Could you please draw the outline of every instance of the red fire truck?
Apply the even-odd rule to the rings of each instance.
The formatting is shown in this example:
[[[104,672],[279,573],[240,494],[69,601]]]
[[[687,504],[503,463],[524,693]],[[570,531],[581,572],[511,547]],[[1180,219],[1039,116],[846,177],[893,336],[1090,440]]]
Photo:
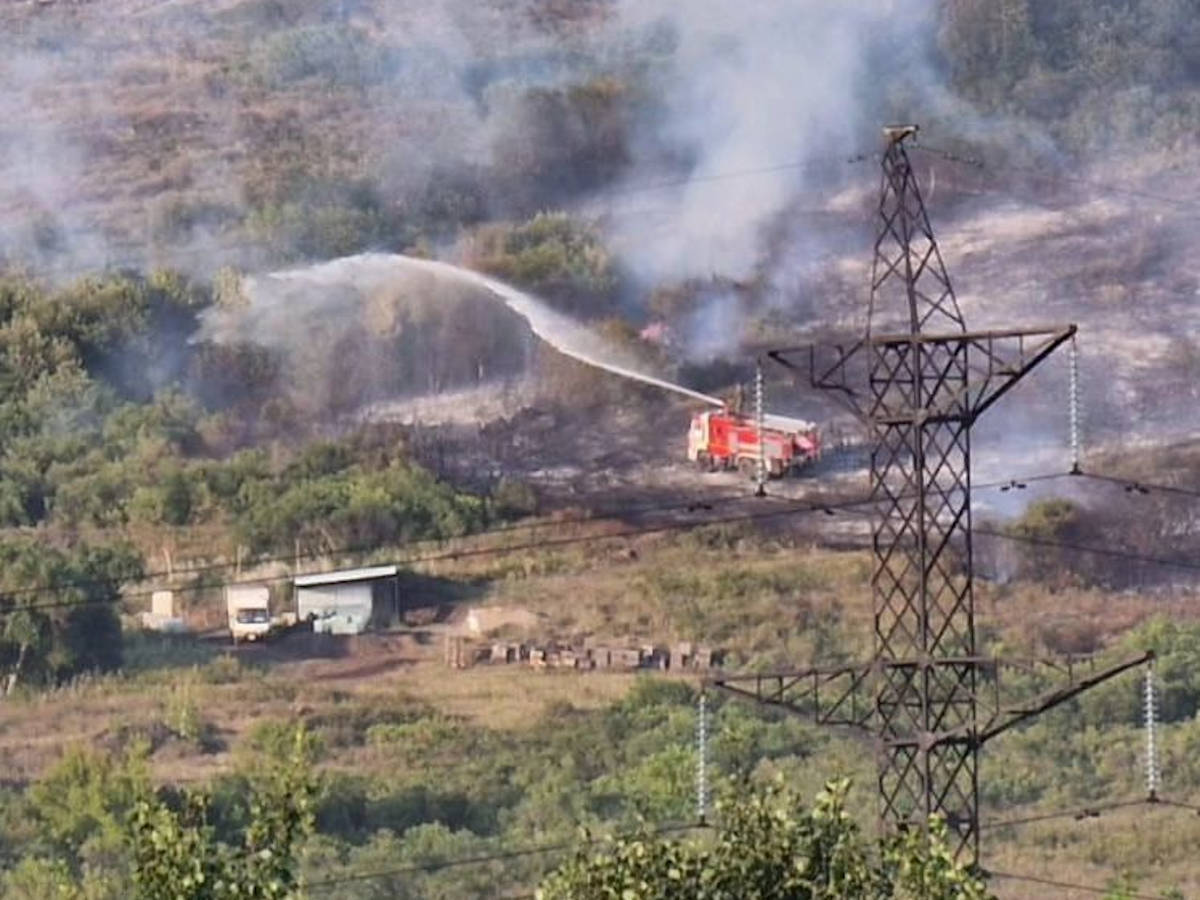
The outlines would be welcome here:
[[[727,409],[698,413],[693,416],[688,436],[688,458],[705,471],[736,468],[750,476],[756,474],[759,456],[759,430],[754,417],[736,414]],[[820,456],[820,438],[816,425],[804,420],[775,415],[764,415],[762,425],[763,455],[768,475],[777,478],[800,468]]]

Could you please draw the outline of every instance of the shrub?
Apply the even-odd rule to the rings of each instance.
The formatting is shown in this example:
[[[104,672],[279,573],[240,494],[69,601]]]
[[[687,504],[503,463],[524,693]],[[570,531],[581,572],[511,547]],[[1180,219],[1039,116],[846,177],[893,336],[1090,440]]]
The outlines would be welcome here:
[[[157,202],[152,208],[150,214],[150,232],[153,238],[160,241],[173,242],[187,240],[197,231],[218,232],[241,219],[239,211],[230,205],[202,199],[190,199],[174,197]]]
[[[246,746],[267,759],[277,762],[287,760],[297,747],[298,734],[297,727],[294,723],[281,720],[263,720],[255,724],[246,738]],[[304,758],[311,762],[319,760],[324,752],[324,743],[316,733],[302,731],[302,749]]]
[[[506,476],[501,478],[492,492],[492,500],[496,514],[503,518],[517,518],[532,515],[537,511],[538,502],[536,493],[528,484]]]
[[[485,271],[531,290],[570,313],[598,317],[615,309],[618,282],[615,264],[592,227],[561,213],[541,213],[521,225],[499,225],[482,228],[474,236],[469,251],[473,264]]]
[[[57,765],[30,789],[31,808],[47,838],[55,845],[69,852],[77,852],[87,841],[98,837],[112,844],[119,843],[122,823],[146,784],[146,776],[140,759],[135,755],[122,759],[76,747],[68,749]]]
[[[1031,503],[1022,516],[1007,529],[1015,537],[1025,542],[1021,546],[1021,564],[1020,573],[1022,577],[1043,580],[1060,587],[1079,578],[1076,556],[1054,545],[1066,542],[1088,543],[1094,531],[1085,518],[1084,511],[1075,503],[1065,499],[1051,498]]]
[[[374,43],[360,30],[341,24],[322,24],[301,26],[272,34],[255,46],[250,59],[250,68],[259,83],[273,89],[285,88],[302,82],[312,82],[331,88],[367,86],[381,82],[391,71],[392,62],[388,52]]]
[[[512,214],[523,215],[553,205],[560,205],[568,198],[596,190],[616,179],[630,161],[630,131],[638,98],[625,82],[607,76],[561,88],[533,87],[510,99],[493,144],[495,196]]]
[[[317,202],[292,201],[260,207],[252,211],[247,224],[251,235],[263,242],[284,258],[329,258],[350,255],[370,248],[400,241],[394,225],[382,208],[373,201],[367,206],[358,206],[347,200],[328,200]]]

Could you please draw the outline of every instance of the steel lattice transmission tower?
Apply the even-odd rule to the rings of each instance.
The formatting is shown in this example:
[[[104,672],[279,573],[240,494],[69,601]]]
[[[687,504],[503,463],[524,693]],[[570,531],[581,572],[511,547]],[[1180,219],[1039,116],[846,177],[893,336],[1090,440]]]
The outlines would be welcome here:
[[[717,687],[816,716],[819,722],[867,727],[876,739],[881,817],[886,828],[924,827],[933,813],[943,815],[957,838],[956,853],[978,856],[979,749],[987,739],[1144,660],[1145,656],[1081,675],[1076,661],[1025,661],[1059,682],[1054,688],[1015,706],[999,702],[998,677],[1003,661],[977,655],[971,532],[970,430],[979,416],[1076,332],[1073,325],[1045,329],[968,332],[931,227],[905,146],[916,126],[886,128],[869,308],[865,336],[851,347],[837,349],[831,361],[810,348],[808,370],[813,385],[835,391],[869,427],[873,444],[870,465],[871,496],[874,501],[873,554],[874,659],[866,665],[714,680]],[[795,350],[777,350],[769,355],[796,370]]]
[[[970,428],[974,418],[966,327],[934,237],[903,143],[907,129],[891,135],[883,160],[883,175],[866,342],[869,387],[867,418],[872,428],[871,489],[878,506],[873,539],[874,569],[875,654],[884,663],[876,703],[884,749],[879,772],[879,791],[885,818],[903,822],[941,811],[972,841],[978,792],[977,755],[972,735],[977,727],[977,686],[976,651],[971,570],[970,497]],[[887,328],[896,310],[903,310],[903,332],[877,334],[877,320]],[[929,736],[952,729],[962,734],[954,740],[932,741]],[[1074,331],[1051,334],[1049,350]],[[1008,376],[1014,381],[1027,371],[1022,367]]]

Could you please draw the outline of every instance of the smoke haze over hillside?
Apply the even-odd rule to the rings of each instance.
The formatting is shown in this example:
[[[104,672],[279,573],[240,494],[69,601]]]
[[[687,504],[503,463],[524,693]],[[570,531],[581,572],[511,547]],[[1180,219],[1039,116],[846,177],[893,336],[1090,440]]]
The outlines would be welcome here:
[[[115,263],[176,265],[206,277],[225,262],[259,272],[378,250],[413,248],[454,259],[479,225],[555,209],[600,220],[620,275],[620,310],[641,326],[655,289],[694,279],[704,288],[672,312],[683,355],[700,360],[739,353],[751,316],[773,308],[788,326],[850,326],[865,298],[872,196],[878,179],[871,163],[847,164],[847,157],[878,150],[881,121],[916,120],[937,139],[981,137],[1048,147],[1076,133],[1053,128],[1057,116],[1091,139],[1076,145],[1093,152],[1110,133],[1136,142],[1140,127],[1171,140],[1187,126],[1192,25],[1183,4],[1138,4],[1170,47],[1164,69],[1102,55],[1114,23],[1093,23],[1077,2],[1011,25],[1020,57],[992,45],[994,4],[924,0],[771,2],[629,0],[355,3],[244,0],[152,6],[118,0],[113,4],[5,4],[0,11],[0,258],[71,276]],[[1116,215],[1094,220],[1065,211],[1049,236],[1027,212],[1046,200],[1040,183],[1008,211],[980,193],[956,224],[970,227],[970,240],[956,247],[946,223],[941,161],[933,215],[971,323],[1007,322],[1030,309],[1107,330],[1109,341],[1150,331],[1169,336],[1179,360],[1195,352],[1185,329],[1196,284],[1185,227]],[[1128,339],[1120,348],[1121,404],[1143,405],[1146,346]],[[1093,256],[1116,254],[1097,230],[1119,228],[1146,236],[1119,260],[1093,264]],[[1117,87],[1112,102],[1073,105],[1105,77]],[[1177,92],[1150,105],[1137,100],[1153,82]],[[1008,109],[1023,104],[1027,115],[1012,129]],[[612,315],[611,305],[579,314]]]
[[[934,31],[931,0],[730,4],[707,0],[681,7],[661,0],[584,3],[560,22],[537,0],[487,4],[456,2],[304,7],[283,3],[275,14],[248,3],[147,12],[126,20],[126,38],[94,31],[94,8],[9,11],[0,104],[7,122],[0,135],[0,203],[14,221],[41,216],[42,229],[9,226],[0,237],[3,255],[44,261],[55,252],[77,257],[78,267],[145,254],[147,238],[161,261],[181,263],[188,254],[210,262],[241,258],[220,235],[238,221],[225,185],[262,193],[251,181],[258,165],[291,166],[289,143],[332,171],[358,169],[378,179],[384,201],[409,218],[420,213],[433,181],[455,187],[480,216],[578,203],[653,180],[692,180],[683,188],[606,201],[608,209],[653,208],[647,216],[619,214],[614,237],[635,273],[645,281],[713,273],[746,278],[762,257],[762,228],[814,180],[800,167],[722,181],[709,178],[749,169],[842,157],[859,148],[874,149],[879,102],[871,96],[882,67],[900,66],[932,85],[925,57]],[[527,92],[584,84],[600,76],[629,86],[628,112],[614,111],[614,164],[620,164],[618,140],[628,144],[629,159],[606,175],[571,174],[554,153],[584,123],[567,111],[540,122]],[[331,129],[307,139],[290,133],[318,111],[320,90],[332,90]],[[209,60],[228,53],[239,66],[214,71]],[[917,112],[925,98],[912,94],[896,105]],[[152,47],[171,53],[177,64],[164,69]]]
[[[733,4],[712,0],[685,5],[629,0],[620,6],[622,22],[636,28],[668,27],[677,48],[654,79],[663,99],[652,133],[640,137],[644,155],[667,148],[690,162],[685,185],[627,201],[634,210],[650,206],[650,215],[620,217],[619,244],[638,272],[649,280],[718,274],[736,279],[750,278],[763,257],[763,229],[794,203],[798,192],[823,187],[821,175],[860,151],[874,151],[878,145],[878,116],[883,105],[875,94],[888,69],[899,66],[919,75],[909,95],[890,112],[917,115],[929,99],[914,92],[930,84],[923,56],[933,37],[933,4],[927,0],[901,0],[885,3],[812,2],[785,5],[764,0]],[[638,171],[630,181],[647,180],[648,173]],[[747,177],[726,177],[741,172],[757,172]]]

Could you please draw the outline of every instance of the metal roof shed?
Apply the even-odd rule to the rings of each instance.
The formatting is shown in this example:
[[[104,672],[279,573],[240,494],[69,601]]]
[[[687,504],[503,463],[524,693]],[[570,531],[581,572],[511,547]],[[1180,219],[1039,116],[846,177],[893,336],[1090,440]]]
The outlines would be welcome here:
[[[391,565],[353,569],[294,577],[297,618],[302,621],[312,621],[314,633],[357,634],[371,628],[388,624],[398,615],[398,566]]]

